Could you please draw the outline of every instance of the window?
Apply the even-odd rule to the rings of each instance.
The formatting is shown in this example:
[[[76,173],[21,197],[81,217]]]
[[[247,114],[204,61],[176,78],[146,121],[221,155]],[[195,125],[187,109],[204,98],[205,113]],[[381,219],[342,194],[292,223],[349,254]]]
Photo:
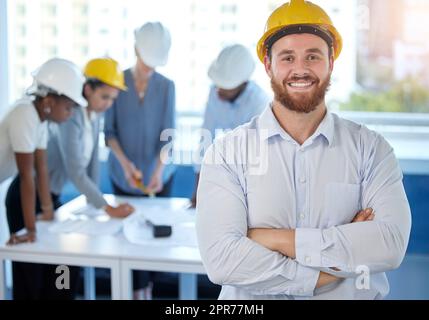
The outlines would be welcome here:
[[[86,25],[79,25],[78,24],[77,29],[80,34],[80,36],[86,37],[88,34],[88,25],[84,24]]]
[[[88,55],[89,50],[88,46],[82,46],[81,49],[81,55],[86,56]]]
[[[223,46],[239,42],[249,47],[254,53],[257,40],[263,31],[268,14],[286,0],[255,1],[251,6],[245,0],[216,1],[204,0],[183,0],[179,1],[161,0],[155,2],[127,0],[121,1],[108,0],[102,1],[81,0],[77,1],[34,0],[10,2],[15,6],[11,20],[20,26],[10,30],[10,37],[13,41],[16,59],[31,51],[31,55],[25,62],[26,69],[30,71],[52,56],[58,54],[83,66],[90,57],[108,55],[118,60],[124,69],[132,66],[135,61],[133,42],[133,31],[147,21],[161,20],[170,30],[172,37],[172,47],[168,64],[158,70],[175,81],[177,94],[177,108],[180,114],[193,114],[200,117],[203,112],[210,81],[207,77],[207,69]],[[423,24],[429,13],[429,1],[409,0],[394,1],[388,0],[357,0],[353,1],[329,0],[312,0],[326,9],[344,38],[344,49],[335,66],[331,89],[328,94],[328,102],[333,110],[415,113],[429,112],[429,47],[427,43],[429,31]],[[270,93],[270,87],[262,64],[258,63],[254,79]],[[17,22],[19,17],[37,9],[43,13]],[[31,30],[34,41],[25,41],[27,30]],[[59,34],[64,35],[73,41],[56,41]],[[12,83],[12,97],[16,98],[18,93]],[[24,79],[13,79],[18,84]],[[80,14],[69,15],[69,11]]]
[[[236,14],[237,10],[237,5],[232,4],[226,5],[228,4],[225,4],[221,6],[221,12],[224,13]]]
[[[56,57],[58,52],[58,50],[56,46],[50,45],[51,46],[46,46],[43,50],[44,55],[51,57]]]
[[[17,4],[16,8],[16,12],[18,16],[22,17],[26,15],[26,8],[25,4]]]
[[[44,25],[42,29],[43,35],[44,37],[52,39],[52,38],[57,36],[58,32],[58,28],[54,25]]]
[[[51,16],[52,16],[56,15],[57,11],[57,6],[54,4],[50,4],[46,5],[45,9],[47,14]]]
[[[232,32],[236,31],[236,24],[234,23],[223,23],[221,26],[221,31],[224,32]]]
[[[21,58],[25,58],[27,52],[27,48],[23,46],[19,46],[16,51],[18,56]]]
[[[27,72],[26,68],[25,67],[21,67],[19,70],[19,73],[21,77],[25,77]]]
[[[429,57],[429,47],[426,40],[429,35],[427,29],[415,21],[424,21],[429,11],[429,2],[425,1],[406,0],[393,3],[387,0],[360,0],[358,10],[360,15],[359,27],[357,31],[357,41],[356,84],[353,91],[349,92],[349,97],[340,103],[340,109],[357,111],[412,112],[429,112],[429,67],[426,62]]]
[[[82,5],[80,8],[80,12],[83,16],[87,16],[88,14],[88,5]]]
[[[26,29],[27,28],[23,25],[19,25],[21,26],[18,26],[17,31],[20,37],[25,38],[26,34],[27,34]]]
[[[52,3],[46,3],[42,8],[44,12],[47,16],[55,16],[57,12],[57,8],[56,4]]]

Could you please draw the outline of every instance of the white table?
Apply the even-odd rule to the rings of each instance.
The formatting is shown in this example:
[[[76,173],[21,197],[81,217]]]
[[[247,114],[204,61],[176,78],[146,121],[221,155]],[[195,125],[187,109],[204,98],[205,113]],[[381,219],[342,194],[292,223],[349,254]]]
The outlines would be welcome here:
[[[122,298],[129,300],[132,296],[132,270],[141,270],[165,272],[174,272],[179,273],[179,298],[182,300],[189,300],[196,299],[197,295],[197,278],[196,274],[206,274],[197,251],[193,248],[180,247],[164,248],[148,247],[143,251],[139,245],[126,244],[123,248],[124,250],[121,256],[121,288]]]
[[[198,248],[190,246],[176,246],[168,247],[164,246],[146,245],[145,246],[133,244],[127,241],[122,233],[118,237],[122,244],[120,256],[121,256],[121,290],[122,298],[127,300],[132,297],[132,270],[140,270],[179,273],[179,299],[184,300],[193,300],[197,298],[197,274],[206,274],[205,270],[202,264],[200,254]],[[153,199],[146,199],[143,207],[140,203],[143,200],[137,200],[134,198],[121,198],[144,211],[146,207],[155,206],[163,207],[166,211],[177,210],[181,210],[189,204],[189,199],[174,199],[166,200],[161,198]]]
[[[8,246],[2,245],[0,248],[0,300],[5,299],[5,281],[4,266],[6,260],[35,263],[41,263],[59,265],[67,265],[106,268],[111,269],[111,279],[112,299],[121,299],[120,273],[120,256],[116,253],[120,251],[120,247],[114,237],[103,237],[93,238],[89,236],[78,234],[53,234],[46,231],[50,223],[38,223],[38,237],[37,242],[30,244],[22,244],[14,246]],[[88,295],[87,291],[87,297],[91,297],[92,293]],[[87,285],[89,281],[85,281]]]
[[[138,245],[129,243],[125,238],[122,232],[115,235],[105,236],[92,236],[74,233],[70,234],[58,234],[50,233],[47,229],[53,223],[38,223],[38,241],[31,244],[23,244],[15,246],[0,245],[0,300],[5,299],[5,283],[4,264],[6,260],[63,265],[61,264],[90,267],[85,269],[85,298],[95,298],[94,272],[93,267],[106,268],[111,270],[112,299],[130,299],[132,291],[132,270],[142,270],[168,272],[176,272],[180,274],[179,287],[179,299],[193,299],[197,298],[196,285],[196,274],[205,274],[199,253],[198,248],[185,246],[167,247],[162,247],[155,245]],[[169,211],[182,208],[188,203],[187,199],[164,199],[118,198],[109,195],[105,197],[110,201],[130,201],[139,211],[155,205],[162,210]],[[67,218],[73,212],[86,205],[85,197],[81,196],[66,204],[57,211],[56,220],[61,221]]]

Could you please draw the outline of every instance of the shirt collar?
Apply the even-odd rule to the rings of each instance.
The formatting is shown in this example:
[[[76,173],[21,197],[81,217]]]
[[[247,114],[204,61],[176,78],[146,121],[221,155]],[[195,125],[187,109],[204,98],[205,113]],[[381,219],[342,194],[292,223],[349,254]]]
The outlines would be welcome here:
[[[331,146],[333,142],[334,134],[334,127],[335,125],[332,113],[328,110],[324,118],[313,136],[315,138],[319,136],[323,136],[325,137],[327,141],[329,146]]]
[[[275,136],[280,136],[284,139],[291,139],[290,137],[280,125],[275,116],[272,109],[272,104],[270,104],[262,113],[259,119],[259,130],[264,131],[266,132],[263,135],[264,139],[268,139]]]
[[[82,108],[83,115],[85,123],[89,123],[89,124],[93,122],[97,119],[97,116],[96,112],[92,111],[89,112],[89,114],[88,114],[88,110],[86,108]]]
[[[290,136],[280,125],[274,114],[272,109],[272,105],[269,105],[263,112],[260,117],[259,122],[259,130],[266,130],[266,134],[263,135],[264,139],[268,139],[275,136],[279,136],[287,140],[293,140]],[[320,124],[318,128],[311,138],[309,138],[313,140],[319,136],[325,137],[327,141],[329,146],[331,146],[333,141],[334,133],[334,122],[333,115],[328,111]]]

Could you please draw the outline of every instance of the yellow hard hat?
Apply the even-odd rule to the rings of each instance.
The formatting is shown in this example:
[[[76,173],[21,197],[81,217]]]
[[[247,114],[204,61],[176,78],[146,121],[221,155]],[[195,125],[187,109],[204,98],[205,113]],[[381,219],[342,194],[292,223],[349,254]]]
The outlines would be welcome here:
[[[118,62],[110,58],[98,58],[89,61],[85,67],[84,73],[87,78],[96,79],[106,84],[124,91],[127,90],[124,79],[124,73],[120,68]]]
[[[288,34],[297,33],[313,33],[323,38],[327,41],[326,37],[330,37],[332,40],[334,59],[337,59],[342,49],[342,37],[334,26],[330,18],[323,9],[309,1],[299,0],[291,0],[278,8],[270,15],[267,21],[264,34],[259,41],[257,45],[257,52],[259,59],[263,62],[268,49],[267,44],[271,37],[282,31],[284,36]],[[289,32],[283,32],[289,27],[293,29]],[[295,27],[302,27],[305,29],[299,28],[292,28]],[[313,27],[313,30],[308,29]]]

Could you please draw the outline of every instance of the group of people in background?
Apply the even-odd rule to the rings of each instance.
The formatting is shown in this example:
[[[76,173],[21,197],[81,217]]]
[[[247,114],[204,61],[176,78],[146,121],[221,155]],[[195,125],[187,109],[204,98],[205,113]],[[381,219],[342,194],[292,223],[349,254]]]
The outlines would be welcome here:
[[[55,210],[61,206],[60,199],[62,190],[67,181],[71,181],[95,208],[102,209],[113,218],[125,218],[135,210],[128,202],[114,206],[106,202],[98,186],[99,164],[98,153],[100,121],[104,115],[105,144],[111,149],[108,161],[109,174],[114,194],[121,196],[146,196],[150,193],[163,197],[170,196],[174,168],[166,167],[161,158],[161,151],[167,142],[160,140],[162,131],[175,128],[175,83],[155,70],[167,63],[171,42],[170,32],[159,22],[150,22],[135,31],[135,42],[136,64],[124,72],[115,60],[108,58],[99,58],[89,61],[82,72],[76,65],[67,60],[56,58],[46,61],[33,75],[34,80],[23,99],[17,101],[0,123],[0,182],[13,178],[6,197],[6,208],[10,234],[9,245],[37,241],[36,220],[53,220]],[[247,122],[262,112],[269,102],[269,96],[251,79],[255,66],[255,61],[247,48],[238,44],[224,48],[209,68],[208,75],[212,82],[204,117],[203,129],[209,130],[214,139],[216,129],[232,129]],[[78,267],[71,267],[71,290],[58,290],[55,286],[55,266],[13,262],[13,299],[71,299],[75,297],[79,272]],[[152,290],[151,272],[135,271],[134,278],[134,299],[150,299]],[[139,186],[145,186],[149,192],[143,192]],[[198,184],[199,167],[195,166],[197,177]],[[191,204],[196,205],[195,194]]]
[[[411,212],[402,181],[403,175],[393,149],[379,133],[329,112],[325,99],[336,61],[342,51],[343,39],[326,12],[310,1],[290,0],[273,11],[257,44],[258,57],[270,81],[274,99],[270,99],[258,85],[250,80],[256,65],[248,49],[238,44],[224,48],[209,68],[208,75],[213,83],[205,110],[203,129],[211,136],[201,169],[196,165],[198,192],[191,202],[197,208],[196,233],[202,263],[210,280],[222,287],[219,299],[382,299],[389,293],[389,285],[385,272],[398,268],[405,255],[411,231]],[[95,208],[102,209],[111,217],[124,218],[135,210],[127,203],[115,206],[106,202],[98,186],[98,144],[100,116],[104,115],[105,144],[111,149],[108,165],[114,195],[133,197],[170,195],[173,173],[163,161],[166,143],[160,134],[175,127],[175,83],[157,72],[156,68],[167,63],[171,40],[168,30],[159,22],[145,24],[135,32],[136,65],[123,72],[115,60],[105,58],[90,60],[82,73],[72,62],[60,59],[49,60],[33,74],[34,82],[23,99],[19,100],[0,123],[0,182],[13,177],[6,199],[7,217],[11,234],[9,245],[37,241],[36,220],[53,220],[65,181],[70,180]],[[54,267],[13,262],[13,295],[15,299],[73,299],[80,269],[70,268],[70,291],[56,290]],[[134,299],[150,299],[154,277],[150,272],[134,272]],[[233,133],[214,139],[219,130],[235,129]],[[368,287],[355,281],[357,276],[367,277]],[[255,164],[253,150],[264,156]],[[368,271],[361,276],[362,266]]]

